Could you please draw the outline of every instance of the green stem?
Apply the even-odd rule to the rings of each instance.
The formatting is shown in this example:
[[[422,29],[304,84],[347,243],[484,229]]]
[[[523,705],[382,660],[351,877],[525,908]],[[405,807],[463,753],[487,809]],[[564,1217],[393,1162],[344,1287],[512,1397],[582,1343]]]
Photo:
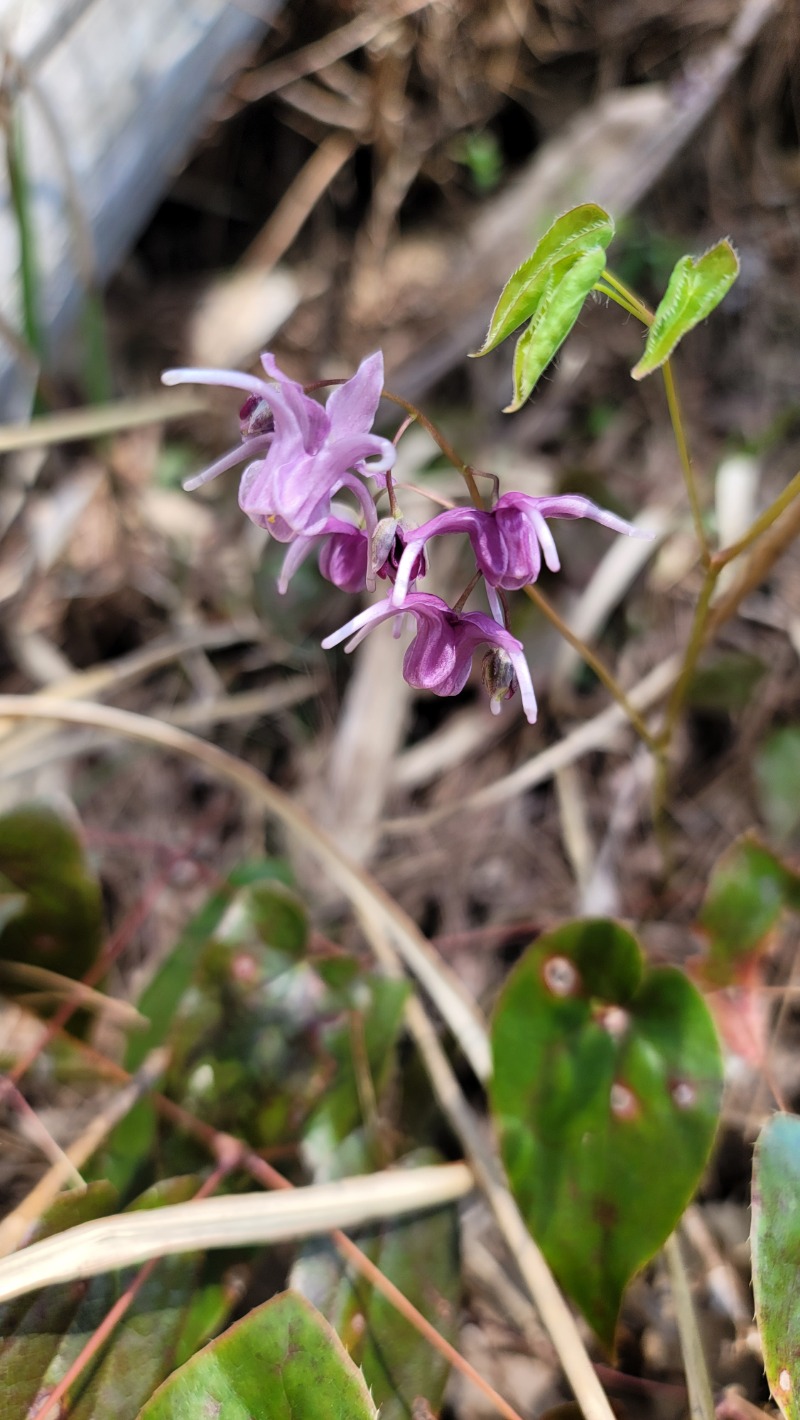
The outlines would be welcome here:
[[[661,368],[671,422],[688,495],[697,538],[700,546],[703,565],[707,568],[711,561],[711,554],[702,519],[702,513],[697,486],[682,419],[677,389],[670,361],[666,360]]]
[[[601,278],[595,285],[593,290],[598,293],[613,301],[630,315],[636,318],[641,318],[639,311],[631,304],[616,290],[611,287],[606,285]]]
[[[627,309],[648,327],[652,324],[654,318],[653,313],[645,303],[610,271],[606,268],[602,274],[601,280],[607,283],[616,293],[616,298],[621,298],[620,305],[624,302]]]
[[[12,206],[16,220],[19,249],[20,282],[22,297],[23,325],[26,342],[41,360],[43,352],[42,330],[40,321],[38,276],[29,187],[22,130],[18,113],[11,113],[6,133],[7,167]]]
[[[702,514],[696,480],[686,437],[675,380],[670,361],[666,360],[661,367],[670,419],[689,500],[704,568],[710,564],[711,554],[702,520]],[[606,286],[595,286],[610,297],[631,314],[637,317],[645,326],[651,327],[655,314],[627,286],[606,269],[602,274],[601,280]]]
[[[668,701],[663,728],[658,740],[664,750],[668,748],[684,702],[686,692],[704,643],[709,612],[714,591],[721,568],[711,564],[706,568],[704,580],[695,610],[689,641],[686,648],[682,669]]]
[[[743,553],[772,525],[800,493],[800,472],[798,472],[780,494],[754,522],[746,534],[735,543],[717,552],[713,558],[713,564],[721,569]]]
[[[634,728],[651,751],[657,754],[659,746],[657,739],[652,735],[641,716],[629,700],[611,672],[589,647],[575,635],[553,606],[536,585],[528,584],[523,589],[528,598],[538,607],[559,633],[576,651],[591,669],[624,711]]]

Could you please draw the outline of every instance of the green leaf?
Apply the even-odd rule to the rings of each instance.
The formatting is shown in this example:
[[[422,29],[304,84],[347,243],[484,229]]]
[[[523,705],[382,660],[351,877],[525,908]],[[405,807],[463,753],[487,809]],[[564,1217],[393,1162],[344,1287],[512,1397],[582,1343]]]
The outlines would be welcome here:
[[[304,904],[296,892],[279,880],[253,885],[249,895],[249,908],[254,926],[265,945],[293,959],[298,959],[305,953],[308,941],[308,919]]]
[[[197,1256],[184,1254],[162,1259],[147,1279],[112,1334],[109,1342],[89,1363],[70,1389],[70,1420],[133,1420],[139,1408],[171,1369],[174,1347],[193,1293],[197,1267]],[[135,1276],[137,1267],[118,1272],[110,1272],[88,1280],[78,1290],[80,1301],[68,1328],[62,1336],[41,1382],[45,1392],[53,1388],[62,1378],[119,1297]],[[143,1194],[131,1205],[132,1212],[189,1200],[197,1191],[198,1179],[184,1178],[168,1180]]]
[[[800,910],[800,877],[752,835],[744,835],[714,865],[697,924],[708,945],[698,972],[704,981],[716,988],[731,985],[759,952],[766,946],[768,936],[785,910]]]
[[[25,903],[3,921],[0,933],[0,960],[40,966],[73,978],[80,978],[96,960],[103,941],[101,888],[94,874],[90,871],[74,821],[45,804],[31,803],[0,817],[0,884],[3,892],[22,895]]]
[[[287,1291],[252,1311],[173,1374],[142,1409],[138,1420],[185,1420],[189,1417],[213,1416],[215,1420],[339,1420],[377,1420],[377,1412],[362,1377],[329,1325],[303,1297]]]
[[[757,752],[755,758],[755,776],[762,815],[772,835],[780,842],[791,840],[800,828],[800,726],[794,725],[778,729],[768,737]]]
[[[656,311],[648,333],[644,354],[631,373],[639,381],[663,365],[685,334],[709,315],[725,296],[739,274],[739,260],[730,242],[722,240],[697,259],[687,255],[679,259],[672,271],[666,292]]]
[[[696,1188],[712,1144],[719,1108],[723,1067],[715,1031],[702,997],[684,974],[673,968],[646,969],[637,939],[611,920],[572,921],[539,939],[516,966],[501,993],[492,1022],[494,1073],[490,1088],[491,1107],[512,1189],[530,1230],[560,1282],[608,1348],[612,1347],[622,1293],[629,1279],[663,1244]]]
[[[763,1349],[765,1367],[772,1395],[787,1420],[800,1420],[800,1292],[797,1285],[797,1260],[800,1253],[800,1118],[786,1114],[776,1114],[763,1128],[756,1145],[753,1174],[751,1246],[753,1284],[756,1318]]]
[[[28,1415],[43,1384],[43,1379],[63,1336],[67,1332],[83,1296],[85,1286],[81,1282],[49,1287],[5,1305],[0,1311],[0,1420],[19,1420]],[[117,1204],[115,1191],[104,1182],[72,1190],[56,1200],[40,1221],[31,1240],[36,1241],[114,1212]]]
[[[310,1118],[305,1133],[305,1146],[313,1166],[316,1181],[338,1176],[345,1165],[341,1148],[343,1141],[364,1122],[364,1093],[378,1101],[387,1086],[395,1060],[395,1049],[409,988],[406,982],[375,976],[361,976],[348,994],[352,1003],[343,1021],[338,1021],[324,1033],[324,1046],[334,1061],[333,1080]]]
[[[553,275],[554,268],[558,265],[562,278],[571,263],[584,256],[588,251],[607,248],[614,235],[614,223],[608,212],[595,204],[589,203],[577,206],[556,219],[541,238],[530,257],[514,272],[505,285],[491,319],[486,338],[473,358],[484,355],[496,347],[526,321],[535,317]]]
[[[310,1246],[292,1267],[290,1282],[329,1319],[363,1373],[383,1420],[408,1420],[416,1396],[423,1395],[438,1414],[449,1372],[448,1362],[373,1288],[347,1268],[331,1245],[323,1242]],[[428,1211],[411,1219],[356,1233],[354,1241],[448,1341],[457,1343],[460,1288],[457,1210],[451,1207]],[[417,1166],[439,1161],[433,1150],[420,1151],[403,1164]]]
[[[259,860],[238,866],[216,893],[210,896],[186,927],[139,997],[136,1007],[148,1022],[147,1028],[130,1035],[124,1055],[124,1067],[133,1074],[153,1049],[164,1043],[173,1028],[180,1004],[191,986],[203,954],[235,902],[265,884],[265,890],[283,890],[284,866],[275,860]],[[138,1101],[111,1133],[95,1166],[124,1194],[151,1153],[157,1135],[157,1115],[151,1100],[145,1097]]]
[[[516,412],[529,396],[538,380],[575,324],[585,301],[605,267],[605,251],[599,247],[594,247],[577,257],[570,257],[554,264],[547,274],[547,280],[538,305],[529,325],[518,340],[515,352],[513,370],[514,398],[503,412]]]

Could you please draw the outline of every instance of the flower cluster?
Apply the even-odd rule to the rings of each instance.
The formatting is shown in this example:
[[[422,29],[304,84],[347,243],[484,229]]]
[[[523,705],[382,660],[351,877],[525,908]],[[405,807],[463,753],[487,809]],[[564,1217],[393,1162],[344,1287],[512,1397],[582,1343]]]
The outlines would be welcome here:
[[[278,584],[281,593],[306,556],[317,549],[321,574],[342,590],[354,594],[375,588],[378,576],[391,584],[388,596],[360,613],[321,643],[325,649],[347,640],[349,652],[377,624],[394,618],[398,635],[407,614],[417,629],[404,657],[403,676],[410,685],[446,696],[458,694],[467,682],[476,648],[484,644],[483,675],[494,713],[518,689],[528,721],[536,721],[536,699],[521,642],[508,631],[502,594],[537,580],[543,563],[554,572],[561,566],[547,518],[589,518],[621,533],[648,536],[582,496],[533,497],[517,492],[504,493],[489,510],[472,507],[448,509],[411,530],[397,514],[391,475],[397,451],[393,443],[371,432],[383,388],[383,358],[379,351],[364,360],[353,377],[333,389],[324,406],[280,370],[271,354],[261,356],[266,379],[234,371],[211,369],[172,369],[162,375],[164,384],[195,383],[228,386],[248,394],[240,412],[241,444],[183,485],[192,491],[233,466],[246,462],[239,489],[239,506],[254,523],[288,546]],[[431,538],[453,532],[468,536],[479,574],[483,579],[491,615],[452,607],[434,595],[416,590],[416,581],[426,573],[426,547]],[[387,491],[391,514],[379,519],[375,503]],[[369,479],[378,483],[375,495],[368,488]],[[348,493],[354,502],[333,501]]]

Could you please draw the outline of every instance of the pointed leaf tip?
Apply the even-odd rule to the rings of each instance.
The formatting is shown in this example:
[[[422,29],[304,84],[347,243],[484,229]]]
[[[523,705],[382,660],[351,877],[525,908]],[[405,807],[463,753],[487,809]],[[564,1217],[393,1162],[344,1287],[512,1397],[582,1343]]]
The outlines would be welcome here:
[[[176,1371],[161,1385],[141,1411],[138,1420],[180,1420],[187,1416],[213,1416],[220,1420],[296,1420],[298,1414],[309,1420],[377,1420],[377,1413],[362,1375],[350,1359],[335,1332],[310,1303],[296,1293],[285,1292],[250,1312]]]
[[[490,352],[525,322],[535,316],[548,283],[548,278],[553,266],[567,258],[575,260],[590,250],[599,247],[605,250],[612,240],[615,231],[613,219],[604,209],[593,203],[585,203],[571,209],[557,218],[542,236],[531,255],[512,274],[500,295],[482,346],[469,357],[477,358]]]
[[[664,364],[685,334],[710,314],[725,296],[738,276],[740,267],[738,256],[729,240],[723,239],[699,257],[683,256],[674,267],[664,296],[657,309],[647,337],[644,354],[632,371],[632,377],[637,381],[647,376]]]

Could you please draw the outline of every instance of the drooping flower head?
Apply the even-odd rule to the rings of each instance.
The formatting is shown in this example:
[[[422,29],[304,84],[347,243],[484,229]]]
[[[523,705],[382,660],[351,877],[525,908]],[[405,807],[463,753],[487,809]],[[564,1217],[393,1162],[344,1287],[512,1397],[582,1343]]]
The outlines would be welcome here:
[[[246,515],[281,542],[315,534],[330,514],[331,497],[339,490],[347,487],[357,498],[370,534],[376,523],[374,502],[359,476],[385,474],[393,465],[397,453],[391,442],[371,432],[383,385],[383,357],[378,351],[363,361],[353,377],[332,391],[325,406],[305,393],[301,385],[287,377],[278,367],[271,353],[262,355],[262,364],[271,382],[234,371],[207,369],[178,369],[166,371],[161,377],[165,384],[196,383],[219,385],[245,390],[249,396],[239,413],[243,443],[184,485],[190,491],[238,463],[250,460],[240,482],[239,503]]]
[[[489,587],[517,590],[538,579],[542,562],[553,572],[560,569],[558,551],[545,518],[589,518],[615,531],[637,537],[650,538],[650,534],[579,495],[534,497],[518,492],[509,492],[501,496],[490,512],[467,506],[442,512],[418,528],[406,544],[395,583],[394,602],[399,605],[406,594],[413,575],[414,564],[430,537],[453,532],[465,534],[469,537],[479,569]]]
[[[409,613],[416,621],[417,631],[404,656],[403,675],[408,684],[418,689],[427,689],[440,696],[451,696],[460,693],[469,678],[474,653],[478,646],[487,644],[491,652],[504,653],[511,665],[527,719],[535,724],[537,710],[535,695],[522,645],[508,630],[481,612],[455,612],[440,598],[428,593],[410,593],[399,608],[390,598],[367,608],[321,643],[324,650],[351,638],[345,650],[351,651],[375,626],[388,619]],[[503,685],[496,684],[496,676],[489,683],[492,711],[497,714],[513,690],[509,677],[505,676]]]

